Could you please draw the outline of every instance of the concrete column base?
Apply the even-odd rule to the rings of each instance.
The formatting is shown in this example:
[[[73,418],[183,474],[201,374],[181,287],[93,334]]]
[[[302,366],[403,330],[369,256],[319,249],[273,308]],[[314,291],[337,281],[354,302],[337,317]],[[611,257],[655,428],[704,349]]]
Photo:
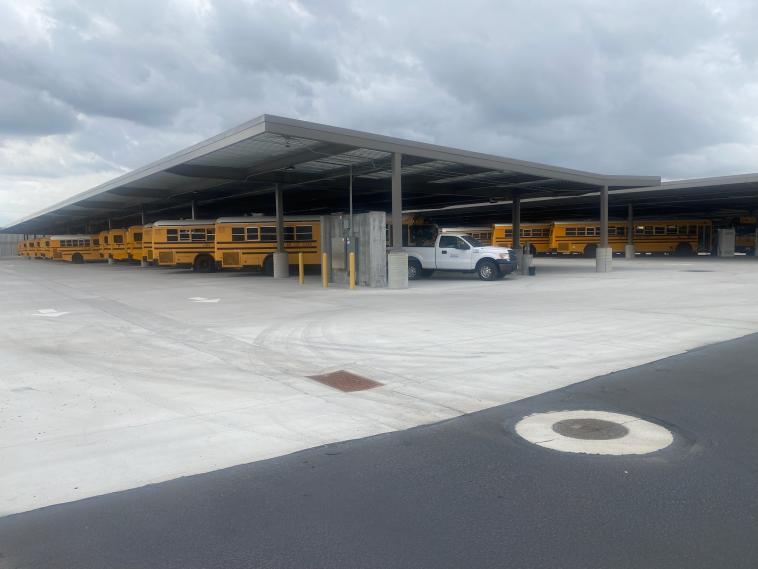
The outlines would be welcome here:
[[[403,289],[408,288],[408,257],[407,253],[400,251],[392,251],[388,253],[388,288],[393,289]]]
[[[142,268],[147,267],[147,264],[145,260],[143,259],[141,260],[140,261],[140,267]]]
[[[517,271],[519,270],[522,265],[523,259],[523,252],[521,248],[522,247],[520,247],[512,249],[517,261]]]
[[[612,268],[612,248],[597,248],[596,253],[596,272],[611,272]]]
[[[110,265],[114,264],[114,260],[112,258],[108,257],[107,262]]]
[[[284,252],[275,252],[273,255],[273,277],[277,279],[285,278],[289,278],[289,258],[288,253]]]
[[[626,244],[624,249],[625,257],[626,260],[633,260],[635,257],[635,246],[630,244]]]
[[[533,255],[527,254],[522,254],[520,262],[518,266],[519,272],[522,275],[528,275],[529,269],[533,264]]]

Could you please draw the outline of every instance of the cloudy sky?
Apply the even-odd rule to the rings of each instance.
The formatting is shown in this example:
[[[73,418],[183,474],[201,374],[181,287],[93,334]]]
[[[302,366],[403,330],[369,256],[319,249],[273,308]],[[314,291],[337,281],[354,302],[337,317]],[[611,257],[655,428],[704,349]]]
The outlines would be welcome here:
[[[263,0],[0,0],[0,217],[0,225],[264,113],[276,114],[604,173],[656,174],[671,179],[758,171],[758,3],[753,0],[450,0],[313,0],[309,1]]]

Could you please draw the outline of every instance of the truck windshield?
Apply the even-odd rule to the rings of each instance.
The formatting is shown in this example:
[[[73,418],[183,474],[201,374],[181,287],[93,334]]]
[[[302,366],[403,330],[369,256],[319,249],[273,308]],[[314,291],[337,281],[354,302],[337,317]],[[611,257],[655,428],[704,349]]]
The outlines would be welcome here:
[[[473,247],[481,247],[483,246],[481,242],[477,239],[473,237],[466,235],[464,235],[460,237]]]

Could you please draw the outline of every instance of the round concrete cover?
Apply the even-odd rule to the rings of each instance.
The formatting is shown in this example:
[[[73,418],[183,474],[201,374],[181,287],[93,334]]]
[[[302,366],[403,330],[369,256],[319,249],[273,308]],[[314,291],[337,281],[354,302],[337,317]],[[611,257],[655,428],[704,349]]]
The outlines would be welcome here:
[[[533,414],[522,419],[515,427],[517,433],[528,441],[543,447],[566,452],[610,455],[645,454],[665,448],[673,442],[673,436],[670,431],[660,426],[636,417],[616,413],[589,411],[561,411]]]

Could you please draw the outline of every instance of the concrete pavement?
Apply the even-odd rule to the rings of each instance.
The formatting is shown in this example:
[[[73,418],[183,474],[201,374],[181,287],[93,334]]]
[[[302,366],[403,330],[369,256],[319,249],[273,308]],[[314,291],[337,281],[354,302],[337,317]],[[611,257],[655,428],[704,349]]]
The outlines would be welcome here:
[[[758,468],[755,403],[758,398],[758,336],[752,335],[441,423],[302,451],[296,454],[0,519],[0,568],[230,569],[255,567],[328,569],[461,568],[639,569],[755,568],[758,558],[758,496],[755,485]],[[521,418],[532,413],[568,409],[594,409],[634,415],[667,427],[674,435],[673,445],[649,455],[595,456],[564,453],[536,446],[519,437],[512,428]]]
[[[758,306],[754,301],[758,278],[758,264],[752,259],[721,260],[693,258],[616,261],[614,273],[597,275],[591,259],[537,259],[538,276],[487,283],[452,275],[413,283],[409,291],[321,289],[317,277],[300,287],[294,279],[284,282],[253,275],[228,272],[203,276],[186,271],[17,260],[0,262],[0,360],[3,364],[0,392],[0,516],[278,456],[311,447],[428,424],[531,396],[596,376],[758,330]],[[372,390],[344,394],[307,377],[343,368],[385,384]]]

